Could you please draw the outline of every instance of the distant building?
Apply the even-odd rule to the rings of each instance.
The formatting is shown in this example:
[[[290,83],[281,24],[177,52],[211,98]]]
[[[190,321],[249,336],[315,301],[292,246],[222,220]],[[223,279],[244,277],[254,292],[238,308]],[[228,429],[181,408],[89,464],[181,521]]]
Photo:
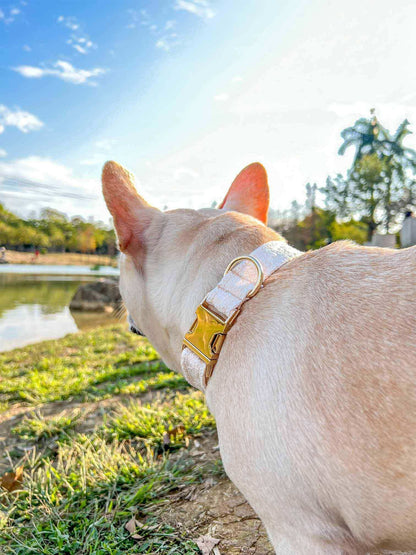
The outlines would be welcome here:
[[[383,234],[375,233],[372,238],[372,240],[370,244],[369,242],[369,246],[373,246],[387,248],[395,248],[396,246],[396,236],[392,234]]]
[[[416,219],[410,211],[406,213],[406,214],[400,234],[402,249],[410,246],[416,245]]]

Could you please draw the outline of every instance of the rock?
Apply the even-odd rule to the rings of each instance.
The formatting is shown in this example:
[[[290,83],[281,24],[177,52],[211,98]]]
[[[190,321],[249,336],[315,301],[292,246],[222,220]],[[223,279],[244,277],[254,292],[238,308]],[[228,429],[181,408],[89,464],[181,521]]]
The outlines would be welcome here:
[[[92,283],[88,283],[79,287],[72,299],[70,303],[70,310],[75,311],[104,312],[111,312],[118,308],[122,303],[122,301],[118,286],[118,281],[110,279],[100,279],[100,280]]]

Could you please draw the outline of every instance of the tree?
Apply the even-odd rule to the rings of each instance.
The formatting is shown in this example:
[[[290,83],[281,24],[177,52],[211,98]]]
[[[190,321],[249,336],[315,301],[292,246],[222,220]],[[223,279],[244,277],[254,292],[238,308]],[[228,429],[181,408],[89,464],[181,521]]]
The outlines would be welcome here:
[[[338,153],[343,155],[349,147],[355,147],[355,157],[345,179],[342,175],[327,179],[326,186],[319,190],[324,194],[326,207],[337,212],[340,217],[351,217],[356,216],[366,223],[368,229],[367,236],[369,242],[378,227],[390,232],[402,214],[414,204],[416,197],[416,188],[413,177],[416,170],[416,152],[403,144],[405,137],[410,133],[408,120],[404,120],[393,135],[378,121],[372,109],[370,119],[362,118],[356,121],[354,125],[343,130],[341,134],[343,141]]]

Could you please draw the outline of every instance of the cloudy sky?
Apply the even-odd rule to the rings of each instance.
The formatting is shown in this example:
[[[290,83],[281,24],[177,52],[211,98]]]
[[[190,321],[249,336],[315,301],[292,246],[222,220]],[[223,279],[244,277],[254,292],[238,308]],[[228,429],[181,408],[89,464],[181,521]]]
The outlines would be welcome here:
[[[114,159],[135,173],[139,192],[158,207],[202,207],[221,200],[233,177],[249,162],[260,160],[268,170],[274,208],[286,208],[294,198],[302,201],[305,183],[312,180],[322,185],[327,175],[346,170],[352,156],[337,156],[341,130],[374,107],[383,124],[394,129],[406,116],[416,127],[416,42],[413,35],[416,24],[416,2],[403,0],[335,0],[171,0],[69,1],[0,0],[0,202],[22,215],[49,205],[67,213],[109,219],[100,196],[100,169],[105,160]],[[416,136],[409,136],[408,146],[416,147]]]

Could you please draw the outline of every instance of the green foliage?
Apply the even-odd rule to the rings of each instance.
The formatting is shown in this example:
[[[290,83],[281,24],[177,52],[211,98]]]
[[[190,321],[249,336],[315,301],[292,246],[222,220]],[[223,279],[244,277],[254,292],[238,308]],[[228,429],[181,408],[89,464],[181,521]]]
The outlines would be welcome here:
[[[275,225],[275,229],[285,237],[292,245],[301,250],[307,250],[320,248],[335,241],[345,239],[353,240],[359,244],[363,244],[367,236],[366,225],[362,222],[357,221],[352,218],[345,221],[336,219],[336,212],[329,210],[325,210],[317,207],[313,207],[312,211],[301,219],[290,219],[282,224]]]
[[[47,208],[43,209],[39,219],[21,219],[8,211],[0,203],[0,245],[4,245],[9,248],[37,248],[42,249],[46,248],[56,251],[88,252],[92,253],[98,251],[102,253],[115,254],[115,235],[113,230],[106,227],[100,222],[96,223],[86,222],[82,218],[76,217],[69,220],[63,213]]]
[[[404,120],[393,135],[383,127],[373,113],[369,119],[361,118],[352,126],[342,131],[343,142],[338,153],[343,154],[351,147],[355,147],[355,155],[352,165],[345,178],[339,175],[334,178],[329,177],[325,186],[320,190],[324,195],[326,208],[335,211],[342,218],[359,217],[367,227],[367,237],[369,241],[378,227],[390,233],[404,212],[412,209],[416,203],[416,181],[414,176],[416,169],[416,152],[404,146],[403,141],[410,132],[408,120]]]
[[[367,227],[365,223],[352,219],[343,222],[339,222],[335,220],[330,224],[329,229],[331,236],[332,241],[345,240],[352,240],[358,244],[362,244],[366,241],[367,237]]]

